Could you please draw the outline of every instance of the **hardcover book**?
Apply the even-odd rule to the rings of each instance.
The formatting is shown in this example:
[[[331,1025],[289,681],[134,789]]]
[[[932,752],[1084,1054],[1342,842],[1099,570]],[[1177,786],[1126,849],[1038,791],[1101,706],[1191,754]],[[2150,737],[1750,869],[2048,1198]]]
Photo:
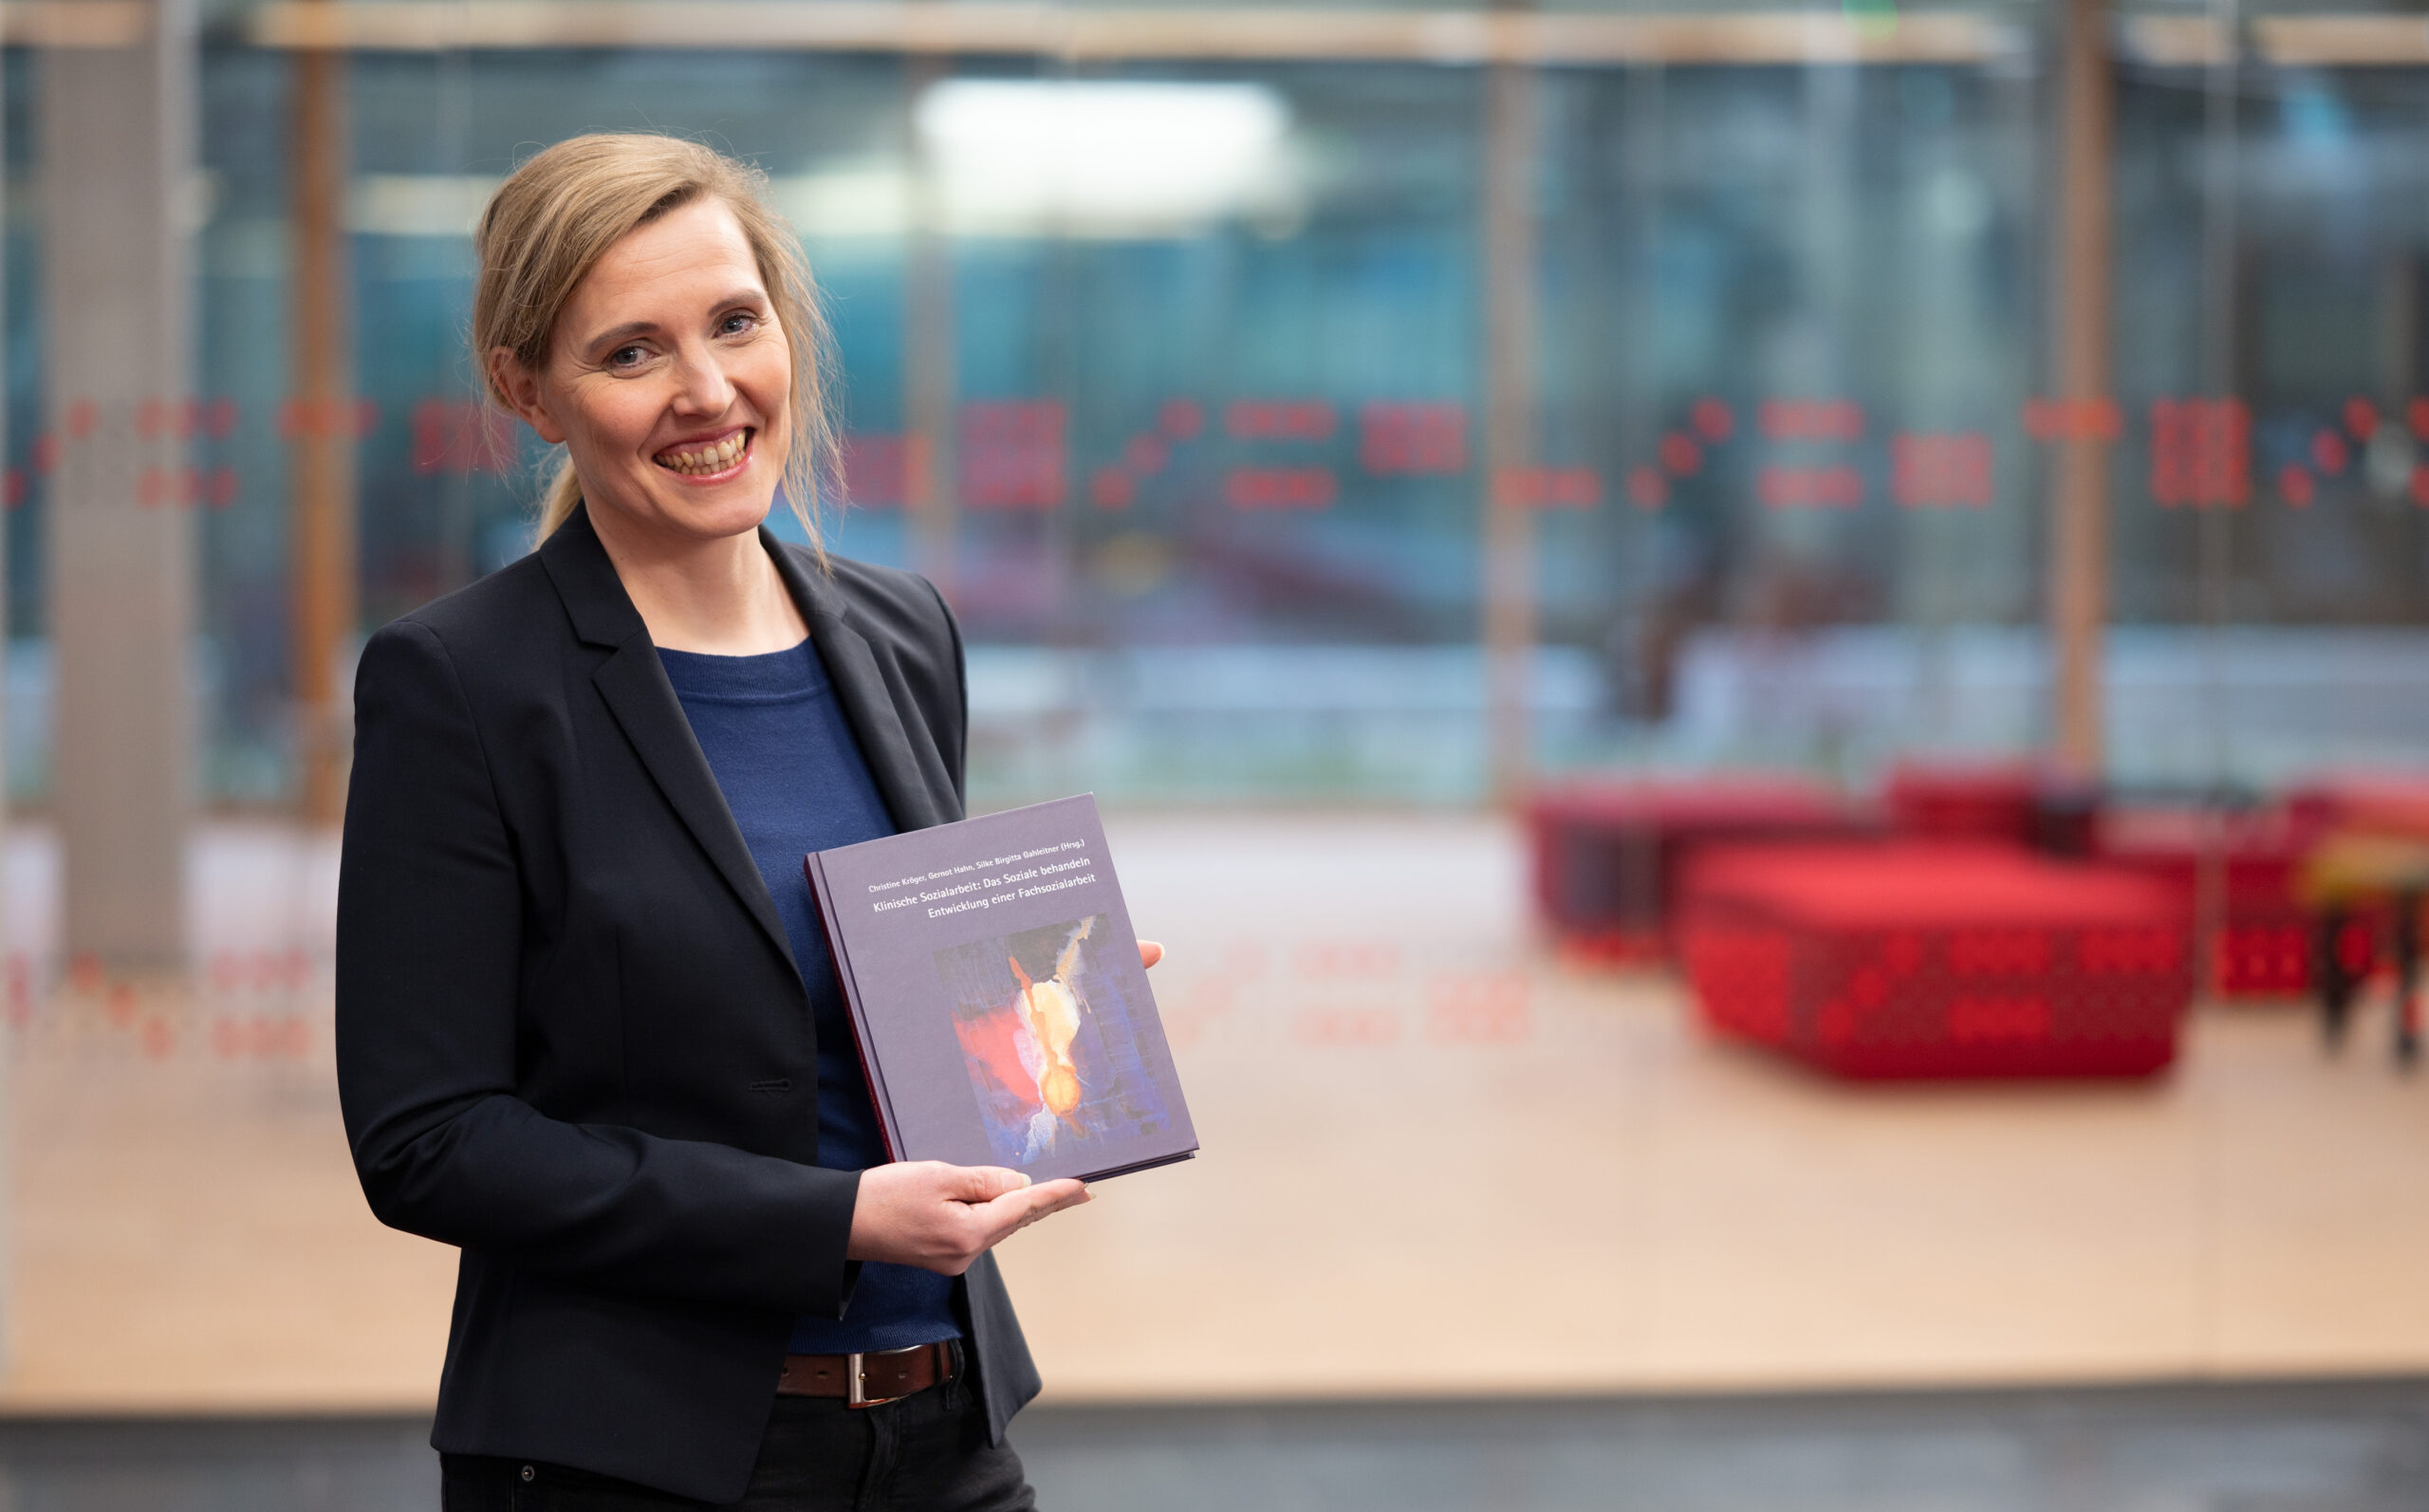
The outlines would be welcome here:
[[[1198,1147],[1091,795],[1084,795],[807,855],[805,862],[891,1158],[1010,1167],[1041,1180],[1070,1176],[1091,1181],[1191,1157]]]

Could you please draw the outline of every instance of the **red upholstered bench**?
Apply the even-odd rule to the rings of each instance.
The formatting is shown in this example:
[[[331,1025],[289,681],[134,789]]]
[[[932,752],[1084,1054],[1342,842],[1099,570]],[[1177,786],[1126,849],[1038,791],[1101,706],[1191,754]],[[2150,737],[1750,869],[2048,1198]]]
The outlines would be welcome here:
[[[1579,785],[1541,793],[1529,806],[1533,888],[1538,910],[1570,953],[1606,961],[1649,961],[1665,958],[1671,950],[1670,929],[1680,868],[1698,846],[1722,841],[1853,839],[1869,828],[1834,788],[1806,779],[1757,777]]]
[[[1900,831],[1921,838],[2002,839],[2024,845],[2033,839],[2036,796],[2043,781],[2033,766],[2018,764],[1939,765],[1909,762],[1893,768],[1882,793],[1891,821]]]
[[[1913,838],[2000,840],[2077,857],[2090,853],[2101,802],[2099,788],[2026,763],[1960,764],[1905,762],[1893,768],[1882,795],[1892,828]]]
[[[2316,839],[2311,828],[2282,809],[2221,815],[2181,810],[2122,810],[2102,816],[2095,853],[2103,859],[2144,873],[2176,888],[2189,914],[2197,903],[2203,855],[2214,846],[2219,861],[2221,917],[2213,976],[2218,992],[2231,995],[2307,995],[2313,989],[2316,922],[2297,900],[2293,886],[2296,871]]]
[[[2137,1076],[2156,1072],[2173,1060],[2178,1024],[2192,996],[2188,911],[2168,884],[2110,866],[2056,861],[2001,845],[1901,840],[1867,846],[1731,847],[1705,852],[1691,865],[1682,894],[1681,953],[1705,1023],[1720,1033],[1769,1044],[1841,1076],[1859,1078]]]

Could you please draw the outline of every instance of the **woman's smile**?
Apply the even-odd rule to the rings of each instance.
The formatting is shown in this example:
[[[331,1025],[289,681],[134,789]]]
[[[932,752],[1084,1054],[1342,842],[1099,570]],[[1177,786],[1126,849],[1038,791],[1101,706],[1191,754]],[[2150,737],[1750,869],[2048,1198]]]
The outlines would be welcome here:
[[[751,445],[757,433],[753,427],[736,426],[699,436],[688,437],[658,451],[651,459],[658,467],[695,484],[722,483],[741,475],[755,458]]]

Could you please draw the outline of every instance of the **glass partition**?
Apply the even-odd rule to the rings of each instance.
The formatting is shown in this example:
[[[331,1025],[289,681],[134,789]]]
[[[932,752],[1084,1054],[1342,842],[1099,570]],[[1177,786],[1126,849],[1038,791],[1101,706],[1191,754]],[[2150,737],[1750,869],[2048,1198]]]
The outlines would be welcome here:
[[[1546,13],[1498,150],[1490,61],[1421,14],[1353,10],[1243,49],[1177,23],[1154,57],[505,42],[363,46],[348,66],[362,630],[526,550],[539,449],[476,398],[462,346],[473,215],[521,154],[584,128],[674,130],[756,161],[813,256],[837,337],[850,505],[827,522],[836,547],[945,581],[978,660],[973,782],[990,802],[1085,786],[1136,800],[1468,802],[1486,796],[1495,679],[1514,678],[1529,767],[1754,763],[1863,780],[1900,750],[2029,751],[2050,738],[2043,637],[2052,451],[2071,419],[2050,397],[2059,171],[2052,9],[2026,5],[1938,12]],[[2413,633],[2429,602],[2420,378],[2429,65],[2386,62],[2400,18],[2242,15],[2229,50],[2210,11],[2149,7],[2117,17],[2110,507],[2112,689],[2111,775],[2156,785],[2263,781],[2326,759],[2387,755],[2417,737]],[[287,83],[293,54],[255,10],[217,11],[202,50],[194,505],[203,512],[204,790],[225,804],[283,804],[296,785],[287,642]],[[10,781],[21,802],[45,791],[44,428],[31,66],[9,56]],[[1493,216],[1517,227],[1519,320],[1487,295]],[[1494,404],[1517,406],[1520,452],[1489,456]],[[1488,646],[1494,613],[1521,636],[1516,663]],[[1488,354],[1512,320],[1516,364],[1496,379]],[[1527,518],[1494,547],[1496,507]]]

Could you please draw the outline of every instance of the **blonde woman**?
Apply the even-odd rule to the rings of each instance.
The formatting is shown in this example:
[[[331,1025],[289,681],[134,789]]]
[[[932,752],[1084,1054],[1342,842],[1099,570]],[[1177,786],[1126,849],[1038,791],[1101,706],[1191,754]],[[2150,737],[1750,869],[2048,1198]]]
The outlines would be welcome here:
[[[346,1125],[363,1189],[383,1222],[461,1248],[458,1289],[435,1430],[447,1508],[1028,1508],[1033,1500],[1004,1427],[1039,1383],[990,1248],[1024,1225],[1087,1199],[1076,1181],[1033,1184],[1010,1170],[887,1163],[801,869],[803,853],[961,817],[965,704],[958,630],[924,580],[776,542],[761,525],[780,486],[807,526],[832,437],[821,404],[821,329],[807,265],[749,169],[695,144],[651,136],[584,136],[534,156],[495,193],[480,226],[472,342],[491,396],[564,451],[532,555],[378,632],[362,654],[339,914],[339,1062]]]

